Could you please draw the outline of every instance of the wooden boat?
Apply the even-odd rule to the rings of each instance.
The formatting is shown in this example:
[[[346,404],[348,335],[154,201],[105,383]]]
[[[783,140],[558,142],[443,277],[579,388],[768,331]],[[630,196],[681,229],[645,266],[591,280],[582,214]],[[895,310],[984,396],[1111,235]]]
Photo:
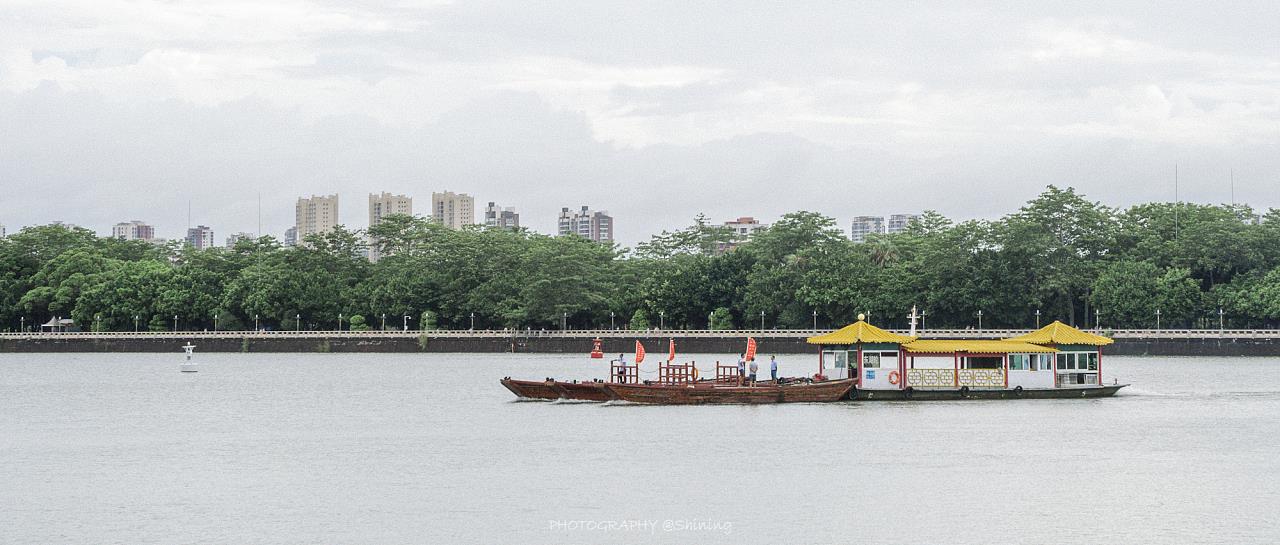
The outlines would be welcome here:
[[[505,376],[500,383],[519,398],[537,400],[556,400],[561,399],[602,402],[615,399],[602,383],[596,382],[574,382],[558,381],[549,378],[543,381],[529,381],[515,380]]]
[[[630,384],[606,383],[602,385],[619,399],[635,403],[658,404],[764,404],[798,402],[832,402],[845,399],[855,384],[853,378],[831,381],[784,384],[758,384],[754,386],[739,386],[713,382],[703,382],[687,384]]]

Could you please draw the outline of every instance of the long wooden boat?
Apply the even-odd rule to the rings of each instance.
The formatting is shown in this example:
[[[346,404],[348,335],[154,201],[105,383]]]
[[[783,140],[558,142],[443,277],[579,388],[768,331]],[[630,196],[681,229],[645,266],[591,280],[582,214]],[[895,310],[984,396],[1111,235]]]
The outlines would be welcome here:
[[[505,376],[500,383],[519,398],[535,400],[557,400],[561,399],[602,402],[617,399],[599,382],[570,382],[547,379],[543,381],[533,381],[515,380]]]
[[[773,384],[758,384],[754,386],[741,386],[710,383],[705,385],[678,384],[674,385],[652,384],[629,384],[605,383],[604,387],[619,399],[630,402],[652,404],[764,404],[798,402],[832,402],[845,399],[856,382],[852,379],[779,385]]]

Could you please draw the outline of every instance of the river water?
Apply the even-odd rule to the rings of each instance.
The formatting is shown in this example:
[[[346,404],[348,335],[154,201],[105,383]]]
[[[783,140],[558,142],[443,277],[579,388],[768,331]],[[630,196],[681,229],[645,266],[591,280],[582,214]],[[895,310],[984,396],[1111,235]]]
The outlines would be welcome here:
[[[581,356],[515,355],[203,354],[200,373],[179,373],[179,354],[0,354],[0,543],[532,543],[734,543],[1275,543],[1280,534],[1280,359],[1105,357],[1104,372],[1134,385],[1110,399],[851,403],[816,405],[665,407],[513,401],[499,377],[605,377],[607,365]],[[786,356],[782,366],[785,375],[812,374],[816,356]],[[712,356],[696,357],[707,369]]]

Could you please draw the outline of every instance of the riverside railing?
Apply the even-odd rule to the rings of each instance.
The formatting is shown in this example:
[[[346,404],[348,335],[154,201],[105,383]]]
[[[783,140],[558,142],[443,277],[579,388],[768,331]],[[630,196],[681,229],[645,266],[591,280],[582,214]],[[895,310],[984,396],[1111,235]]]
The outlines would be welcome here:
[[[830,332],[832,330],[796,329],[682,330],[662,329],[637,330],[607,329],[550,330],[537,329],[507,330],[482,329],[478,330],[458,330],[435,329],[431,330],[373,330],[361,331],[339,330],[242,331],[86,332],[0,332],[0,339],[87,339],[165,338],[396,338],[425,336],[439,338],[642,338],[665,337],[678,338],[804,338]],[[1116,339],[1148,340],[1175,339],[1280,339],[1280,329],[1091,329],[1090,331]],[[916,335],[927,338],[958,338],[997,339],[1015,337],[1032,331],[1028,329],[931,329],[917,331]],[[906,330],[889,330],[901,334],[907,334]]]

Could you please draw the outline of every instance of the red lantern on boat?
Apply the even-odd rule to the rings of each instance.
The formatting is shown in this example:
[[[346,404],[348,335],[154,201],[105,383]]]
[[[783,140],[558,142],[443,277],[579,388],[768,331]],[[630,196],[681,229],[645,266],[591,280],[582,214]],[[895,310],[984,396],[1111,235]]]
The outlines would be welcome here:
[[[602,345],[602,340],[599,338],[595,338],[593,341],[593,348],[589,356],[594,359],[599,359],[603,358]]]

